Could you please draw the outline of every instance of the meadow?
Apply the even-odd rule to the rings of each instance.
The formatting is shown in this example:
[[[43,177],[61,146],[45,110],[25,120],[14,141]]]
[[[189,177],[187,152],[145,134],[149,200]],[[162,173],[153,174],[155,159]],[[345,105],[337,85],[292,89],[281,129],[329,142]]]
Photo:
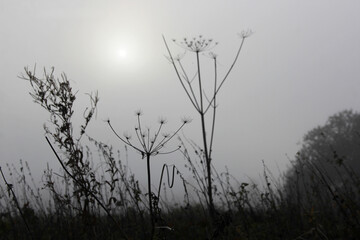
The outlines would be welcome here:
[[[146,161],[147,177],[147,189],[141,187],[137,176],[133,174],[118,150],[88,135],[86,129],[95,113],[99,99],[97,93],[89,94],[89,106],[80,111],[83,117],[83,124],[77,125],[73,122],[75,93],[66,75],[55,77],[54,68],[44,71],[43,77],[38,77],[34,71],[27,68],[21,78],[29,81],[30,94],[34,101],[49,113],[49,121],[44,125],[45,139],[59,164],[60,172],[45,165],[41,185],[35,182],[29,164],[21,159],[19,165],[11,164],[1,165],[0,204],[0,239],[248,239],[360,239],[360,184],[358,163],[360,115],[345,111],[330,118],[329,123],[333,123],[338,127],[334,136],[331,132],[331,125],[310,132],[305,138],[305,145],[291,161],[291,168],[276,179],[263,162],[262,185],[251,181],[241,182],[227,171],[220,172],[214,166],[212,156],[218,93],[235,65],[245,40],[252,32],[240,34],[241,40],[233,61],[222,78],[217,75],[217,55],[210,52],[206,57],[213,61],[213,89],[205,91],[201,71],[201,53],[212,49],[217,43],[201,36],[174,42],[194,55],[196,64],[194,74],[189,74],[182,63],[183,56],[173,56],[165,37],[164,42],[169,54],[168,58],[183,89],[198,114],[201,125],[199,133],[204,141],[199,145],[186,138],[180,138],[177,133],[191,121],[185,118],[177,129],[170,134],[162,133],[166,119],[159,119],[155,132],[143,126],[141,110],[136,112],[136,125],[133,136],[129,134],[120,135],[108,119],[106,123],[113,133],[129,151],[135,151]],[[171,154],[176,151],[181,153],[188,172],[182,172],[174,165],[163,165],[160,183],[151,182],[151,163],[153,158],[160,154]],[[172,189],[176,177],[176,184],[183,187],[183,197],[174,200]],[[179,143],[179,147],[169,151],[164,148],[170,141]],[[334,139],[342,139],[341,149],[334,145]],[[345,122],[354,118],[358,122]],[[340,136],[338,129],[345,129]],[[101,167],[95,167],[95,163],[101,163]]]
[[[297,179],[287,190],[285,179],[273,179],[265,166],[263,174],[264,185],[260,186],[249,183],[230,184],[231,175],[225,172],[215,176],[216,221],[212,222],[206,207],[206,192],[201,192],[198,186],[195,196],[185,195],[183,200],[173,203],[164,196],[153,203],[156,215],[153,239],[358,239],[360,231],[359,177],[348,171],[350,182],[344,178],[344,182],[335,186],[331,177],[326,170],[307,162],[309,168],[313,170],[313,179],[309,182],[302,179],[300,170]],[[0,239],[151,239],[151,224],[146,191],[139,188],[138,182],[120,159],[116,159],[110,147],[97,143],[100,151],[106,163],[105,172],[96,173],[101,180],[92,186],[93,196],[79,196],[71,179],[65,173],[61,176],[55,175],[50,168],[44,170],[44,186],[36,186],[33,182],[30,168],[26,162],[20,161],[21,167],[17,169],[9,165],[1,170],[10,173],[12,182],[2,182],[0,192],[1,200]],[[103,203],[112,217],[109,217],[100,204],[94,200],[96,196]],[[343,166],[333,165],[334,169],[346,168]],[[190,169],[195,172],[193,178],[198,178],[196,169]],[[187,189],[193,188],[183,181]],[[51,195],[50,199],[42,195]],[[199,178],[200,183],[205,179]]]

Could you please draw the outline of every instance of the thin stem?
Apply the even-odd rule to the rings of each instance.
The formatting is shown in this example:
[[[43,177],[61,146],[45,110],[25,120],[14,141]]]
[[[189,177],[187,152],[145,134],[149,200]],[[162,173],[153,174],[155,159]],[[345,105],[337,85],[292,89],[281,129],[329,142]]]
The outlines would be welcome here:
[[[229,69],[225,75],[225,76],[218,87],[212,99],[207,107],[206,106],[205,113],[206,113],[210,107],[220,89],[224,83],[228,76],[232,70],[237,61],[242,48],[245,40],[245,38],[242,38],[242,40],[237,52],[237,53],[233,62]]]
[[[208,150],[207,139],[206,134],[205,117],[205,113],[203,107],[203,98],[202,85],[201,76],[200,65],[199,52],[196,52],[197,66],[198,72],[198,76],[200,92],[200,109],[199,113],[201,118],[202,134],[203,138],[204,152],[206,162],[208,189],[207,188],[209,200],[209,212],[212,220],[214,220],[215,209],[214,206],[212,193],[212,189],[211,168],[211,161],[210,156]]]
[[[5,177],[1,168],[0,166],[0,171],[3,179],[4,181],[7,186],[8,191],[10,191],[12,193],[13,197],[13,199],[19,212],[21,217],[23,220],[27,230],[29,234],[31,239],[34,239],[30,230],[30,228],[23,214],[20,206],[18,201],[17,200],[16,196],[12,188],[12,185],[8,183]]]
[[[153,153],[160,150],[163,146],[173,138],[182,128],[186,123],[187,125],[187,122],[184,122],[169,138],[168,136],[166,141],[165,139],[165,138],[157,145],[151,153]],[[164,139],[165,141],[163,141]]]
[[[150,130],[148,127],[147,132],[148,132],[147,135],[147,146],[150,152]]]
[[[152,199],[151,182],[151,177],[150,160],[151,154],[149,153],[146,154],[147,162],[147,166],[148,184],[148,188],[149,206],[150,211],[151,225],[151,240],[153,237],[155,224],[154,220],[154,216],[152,203]]]
[[[164,36],[163,35],[163,40],[164,42],[170,57],[171,62],[175,70],[177,76],[180,82],[188,97],[194,107],[198,112],[199,110],[199,109],[195,103],[195,102],[192,98],[190,94],[184,84],[182,80],[179,72],[177,68],[174,60],[171,53],[167,43]]]
[[[157,153],[160,149],[164,147],[165,141],[168,137],[167,135],[163,137],[151,151],[150,153],[152,154]]]
[[[208,203],[208,200],[206,192],[206,186],[201,177],[200,174],[195,166],[191,160],[191,159],[185,147],[185,150],[180,150],[183,155],[186,159],[190,165],[193,173],[194,178],[196,181],[200,189],[198,190],[194,185],[193,188],[199,191],[204,194],[204,197],[207,203]],[[182,143],[183,145],[185,144],[183,143]]]
[[[163,123],[160,123],[160,125],[156,133],[155,132],[155,136],[152,142],[150,148],[149,146],[149,151],[152,151],[154,145],[160,132],[163,125]]]
[[[198,76],[199,88],[200,104],[200,111],[198,112],[203,113],[203,94],[201,77],[200,66],[199,52],[196,52],[197,67],[198,71]]]
[[[142,144],[145,151],[146,153],[147,149],[146,142],[144,136],[144,135],[141,128],[140,114],[136,115],[138,116],[138,128],[141,139],[140,143]]]
[[[170,179],[169,171],[168,167],[170,167],[166,164],[164,164],[162,168],[160,180],[159,183],[158,194],[157,196],[159,200],[160,198],[160,194],[162,181],[165,168],[166,168],[167,172],[167,176],[168,184],[169,188],[172,188],[174,183],[175,171],[175,167],[176,169],[175,165],[172,165],[173,169],[172,170],[172,179],[170,183]]]
[[[199,106],[198,101],[197,103],[197,99],[192,87],[191,83],[193,79],[195,78],[197,74],[196,73],[194,77],[191,81],[189,79],[187,75],[185,69],[184,71],[183,65],[182,65],[180,60],[178,60],[179,65],[181,68],[185,77],[186,81],[187,82],[191,93],[193,97],[194,101],[196,105],[196,109],[200,109]]]
[[[210,142],[209,151],[210,149],[209,155],[210,160],[211,158],[212,150],[214,135],[215,126],[216,114],[216,98],[217,80],[217,62],[215,57],[214,60],[214,75],[215,73],[214,85],[213,108],[212,126],[210,138]]]
[[[51,148],[57,159],[64,170],[77,184],[90,194],[103,209],[107,214],[110,219],[117,225],[120,227],[120,230],[125,238],[126,239],[128,239],[126,235],[122,230],[120,225],[111,214],[109,211],[103,204],[96,196],[93,192],[88,190],[83,184],[82,182],[81,182],[70,173],[60,158],[52,145],[47,137],[45,135],[46,140]]]
[[[169,154],[177,151],[182,147],[180,146],[175,149],[167,152],[159,152],[156,154],[162,155]]]
[[[109,120],[108,123],[108,124],[115,135],[123,142],[127,145],[131,147],[140,152],[142,152],[141,150],[132,144],[131,143],[127,138],[127,141],[126,141],[118,134],[117,133],[112,126]]]
[[[137,137],[140,144],[144,150],[145,151],[146,151],[146,147],[144,143],[142,141],[142,134],[138,128],[135,128],[135,132]]]

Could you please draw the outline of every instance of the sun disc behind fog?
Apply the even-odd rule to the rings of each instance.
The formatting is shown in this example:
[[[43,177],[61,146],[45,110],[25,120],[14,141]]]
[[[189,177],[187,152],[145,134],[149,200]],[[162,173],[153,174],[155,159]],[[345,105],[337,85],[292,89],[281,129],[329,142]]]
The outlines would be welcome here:
[[[109,41],[106,45],[106,59],[104,59],[104,63],[108,66],[114,69],[118,70],[127,71],[132,70],[138,66],[139,65],[138,50],[137,52],[138,47],[136,47],[135,42],[136,44],[135,40],[130,41],[129,39],[128,41],[122,40],[122,41],[115,39],[116,40],[109,39],[112,41]]]
[[[128,57],[128,53],[127,49],[123,48],[120,48],[118,49],[116,54],[119,60],[124,60]]]

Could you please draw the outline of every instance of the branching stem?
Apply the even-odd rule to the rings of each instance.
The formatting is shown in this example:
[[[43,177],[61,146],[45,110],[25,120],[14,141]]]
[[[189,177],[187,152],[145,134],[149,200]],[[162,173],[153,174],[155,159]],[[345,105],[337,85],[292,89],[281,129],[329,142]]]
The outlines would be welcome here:
[[[57,159],[60,164],[66,173],[85,191],[92,196],[101,207],[106,213],[111,220],[117,225],[118,225],[122,234],[125,239],[128,239],[126,235],[123,231],[120,225],[111,214],[107,208],[104,205],[97,197],[92,191],[88,190],[88,188],[80,181],[74,176],[71,174],[62,161],[58,155],[56,151],[52,145],[47,137],[45,137],[46,140],[51,148]]]

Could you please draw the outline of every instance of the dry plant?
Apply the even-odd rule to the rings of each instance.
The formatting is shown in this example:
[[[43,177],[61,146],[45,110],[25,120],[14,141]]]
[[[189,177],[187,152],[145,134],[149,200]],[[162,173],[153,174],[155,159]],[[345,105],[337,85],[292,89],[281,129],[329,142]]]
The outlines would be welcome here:
[[[207,200],[208,210],[211,218],[214,222],[216,212],[214,204],[213,194],[212,171],[212,155],[215,130],[215,126],[217,102],[217,96],[221,88],[227,79],[237,61],[246,38],[251,35],[251,30],[240,34],[241,41],[233,61],[223,77],[219,79],[218,75],[217,54],[210,52],[218,43],[211,39],[204,38],[202,35],[192,38],[184,38],[180,42],[174,39],[173,42],[182,48],[194,54],[196,61],[196,68],[194,76],[192,78],[182,63],[182,56],[174,56],[164,36],[163,38],[167,51],[169,55],[168,59],[173,66],[178,79],[192,105],[200,116],[202,141],[203,143],[203,149],[201,149],[201,158],[205,163],[206,168],[207,190]],[[208,56],[213,60],[214,67],[213,90],[208,93],[203,86],[205,81],[202,77],[202,70],[200,58],[204,52],[209,52]],[[212,116],[209,122],[207,122],[205,117],[211,108],[212,110]]]
[[[96,110],[99,99],[97,94],[89,94],[91,107],[85,109],[83,116],[85,121],[80,127],[80,132],[78,137],[74,137],[73,122],[72,117],[74,112],[73,107],[77,95],[73,91],[67,76],[63,73],[59,79],[54,76],[54,67],[48,73],[44,68],[44,78],[39,78],[35,76],[36,67],[32,72],[25,67],[25,74],[19,78],[29,81],[32,88],[30,94],[36,103],[37,103],[50,113],[50,117],[51,127],[44,125],[45,133],[53,138],[58,147],[65,152],[64,157],[67,160],[62,160],[51,143],[47,135],[45,138],[66,174],[73,180],[73,194],[77,201],[79,211],[85,223],[89,220],[91,213],[90,208],[96,201],[117,226],[118,222],[111,216],[110,212],[98,197],[101,184],[96,178],[96,174],[90,165],[90,163],[84,156],[84,151],[80,141],[84,134],[86,129]],[[125,234],[122,235],[127,238]]]
[[[150,128],[144,128],[141,123],[142,112],[140,110],[136,112],[137,120],[137,124],[135,128],[135,133],[138,145],[132,142],[132,137],[128,134],[124,134],[124,136],[120,136],[115,130],[108,119],[107,122],[113,132],[123,143],[137,151],[142,157],[142,159],[146,158],[147,168],[148,199],[149,209],[150,213],[151,229],[151,240],[153,237],[155,228],[156,218],[156,213],[154,212],[158,207],[158,197],[152,192],[151,187],[151,166],[150,162],[152,157],[161,154],[169,154],[179,150],[180,146],[178,148],[168,151],[162,151],[165,146],[186,124],[190,122],[190,120],[185,118],[182,119],[182,123],[174,133],[170,134],[166,133],[162,134],[161,135],[164,124],[166,124],[166,120],[161,118],[159,121],[159,126],[155,132],[156,133],[151,133]],[[162,173],[163,176],[163,170]]]
[[[23,220],[27,230],[29,234],[31,239],[34,239],[32,235],[32,233],[25,217],[21,208],[18,200],[15,193],[14,193],[13,189],[13,185],[7,182],[6,178],[5,177],[1,168],[0,166],[0,172],[3,179],[7,187],[8,194],[9,196],[12,195],[13,200],[19,212],[21,217]]]

